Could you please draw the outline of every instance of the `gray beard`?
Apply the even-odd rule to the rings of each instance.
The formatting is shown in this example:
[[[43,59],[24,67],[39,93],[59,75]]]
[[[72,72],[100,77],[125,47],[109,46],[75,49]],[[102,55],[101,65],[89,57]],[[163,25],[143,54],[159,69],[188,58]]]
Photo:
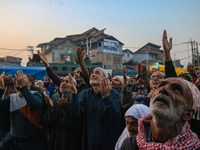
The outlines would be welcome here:
[[[168,126],[172,126],[176,124],[176,123],[180,121],[181,118],[186,107],[187,106],[183,105],[180,104],[176,107],[172,102],[171,98],[169,96],[158,94],[158,95],[154,97],[151,101],[150,106],[150,111],[151,115],[155,118],[155,120],[159,126],[159,123],[161,127]],[[163,98],[168,99],[170,104],[169,103],[169,108],[162,108],[156,105],[157,104],[152,104],[153,100],[158,97],[159,97],[159,96]]]
[[[59,91],[63,94],[66,94],[71,93],[71,89],[67,89],[65,90],[61,90]]]

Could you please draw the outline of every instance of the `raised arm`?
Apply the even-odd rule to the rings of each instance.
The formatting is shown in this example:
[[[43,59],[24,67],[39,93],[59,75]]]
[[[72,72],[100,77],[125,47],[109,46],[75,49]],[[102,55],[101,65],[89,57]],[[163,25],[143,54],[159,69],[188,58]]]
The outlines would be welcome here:
[[[150,91],[150,84],[148,75],[148,71],[145,65],[143,63],[141,66],[141,76],[148,91]]]
[[[104,111],[110,120],[110,121],[114,121],[118,120],[119,121],[121,116],[120,103],[120,96],[117,91],[112,89],[111,91],[111,87],[110,84],[107,78],[105,78],[101,81],[100,86],[100,91],[103,99],[104,105],[105,103],[104,110]]]
[[[67,85],[68,87],[71,91],[72,95],[70,103],[70,115],[73,119],[77,119],[81,117],[82,117],[83,113],[84,115],[85,110],[84,105],[85,107],[84,98],[83,92],[79,93],[80,95],[77,94],[77,90],[73,82],[73,80],[71,74],[69,74],[68,77],[69,77],[69,81]],[[80,102],[79,100],[80,98]]]
[[[43,62],[45,66],[49,77],[53,82],[54,83],[58,86],[60,86],[61,82],[61,80],[59,76],[58,76],[56,72],[54,72],[52,68],[50,66],[50,64],[49,64],[47,59],[44,53],[40,53],[39,49],[37,52],[39,57],[40,57],[41,61]]]
[[[81,49],[79,46],[76,51],[78,59],[78,61],[80,65],[82,72],[83,77],[86,83],[87,84],[88,84],[87,81],[89,81],[90,74],[88,69],[84,61],[84,56],[86,51]]]
[[[177,77],[177,75],[173,64],[172,61],[170,52],[172,48],[172,39],[171,37],[168,42],[167,35],[167,34],[166,30],[164,30],[162,40],[163,47],[164,53],[165,69],[166,78],[171,77]]]
[[[126,72],[126,68],[127,67],[123,66],[123,78],[124,78],[122,90],[121,97],[121,105],[122,109],[126,110],[131,106],[133,105],[132,101],[132,97],[130,91],[127,90],[127,81]]]
[[[15,73],[15,78],[16,76],[18,86],[20,89],[21,94],[22,94],[27,102],[27,103],[30,107],[32,109],[37,109],[41,107],[43,103],[42,95],[38,92],[35,92],[33,95],[31,92],[28,88],[29,81],[27,76],[23,74],[23,71],[19,72],[21,71],[17,71],[16,75]]]

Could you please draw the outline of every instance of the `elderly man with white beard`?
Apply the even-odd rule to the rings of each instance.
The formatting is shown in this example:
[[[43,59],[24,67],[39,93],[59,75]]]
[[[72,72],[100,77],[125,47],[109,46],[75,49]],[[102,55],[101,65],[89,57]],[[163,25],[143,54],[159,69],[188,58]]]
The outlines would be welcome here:
[[[83,150],[113,150],[116,142],[119,135],[119,130],[120,108],[120,96],[116,90],[111,88],[109,82],[107,78],[108,77],[107,72],[103,69],[97,66],[92,72],[90,78],[90,83],[92,86],[92,88],[84,90],[77,96],[77,91],[76,87],[71,84],[72,96],[70,107],[70,115],[74,118],[78,118],[84,116],[84,122],[83,145]]]
[[[138,133],[137,137],[132,138],[134,147],[133,149],[146,149],[151,150],[157,149],[161,150],[166,149],[177,149],[188,150],[199,149],[200,145],[200,141],[195,133],[190,130],[190,126],[188,122],[193,117],[194,113],[198,110],[200,103],[199,95],[200,93],[198,89],[194,84],[182,79],[176,78],[168,78],[161,82],[151,99],[150,106],[150,114],[140,119],[138,127]]]
[[[48,150],[79,150],[81,149],[82,129],[82,120],[81,118],[77,119],[72,119],[69,115],[69,104],[71,95],[71,91],[69,87],[68,88],[69,76],[72,78],[70,74],[68,74],[70,75],[63,78],[61,83],[60,86],[61,97],[52,101],[46,94],[45,99],[45,100],[49,107],[46,112],[44,116],[44,120],[45,126],[49,135],[48,148]],[[76,81],[74,78],[73,81],[74,86],[76,86]]]

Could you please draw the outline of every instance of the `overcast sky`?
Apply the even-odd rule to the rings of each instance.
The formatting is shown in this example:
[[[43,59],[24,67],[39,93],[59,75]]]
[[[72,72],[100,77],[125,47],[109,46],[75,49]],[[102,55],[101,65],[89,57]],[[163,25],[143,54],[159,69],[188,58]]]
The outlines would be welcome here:
[[[173,37],[173,43],[176,44],[180,42],[188,42],[191,38],[199,42],[200,42],[200,0],[130,0],[0,0],[0,58],[9,55],[23,58],[23,65],[25,65],[28,53],[25,51],[14,51],[4,50],[1,48],[14,49],[26,49],[27,46],[36,46],[40,43],[48,42],[56,37],[65,37],[66,35],[82,33],[90,28],[95,27],[100,30],[106,28],[105,33],[112,35],[124,44],[124,48],[129,47],[133,52],[144,45],[149,42],[159,45],[161,45],[161,41],[163,30],[166,29],[168,33],[168,37]],[[173,59],[183,59],[183,65],[189,62],[184,58],[188,57],[187,45],[185,44],[173,46],[172,55]]]

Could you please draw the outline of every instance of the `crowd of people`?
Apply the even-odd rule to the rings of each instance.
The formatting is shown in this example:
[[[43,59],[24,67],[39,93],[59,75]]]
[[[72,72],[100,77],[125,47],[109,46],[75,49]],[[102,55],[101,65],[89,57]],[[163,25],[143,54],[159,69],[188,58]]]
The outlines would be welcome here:
[[[49,64],[46,56],[38,51],[38,55],[45,66],[48,74],[43,80],[35,80],[33,76],[29,74],[25,74],[21,71],[17,71],[14,79],[11,75],[6,76],[4,72],[0,75],[0,92],[1,96],[0,105],[0,150],[134,150],[141,149],[156,150],[172,149],[193,150],[200,149],[200,91],[200,79],[197,75],[193,65],[188,64],[188,74],[182,74],[177,76],[172,61],[170,53],[172,46],[172,37],[168,40],[166,31],[164,31],[162,39],[164,53],[165,71],[164,73],[157,68],[152,69],[151,74],[143,63],[138,62],[137,67],[137,76],[126,76],[126,66],[123,67],[123,76],[115,76],[113,77],[102,68],[98,67],[94,69],[90,72],[84,60],[85,51],[80,48],[76,51],[80,67],[75,69],[73,77],[69,74],[65,76],[58,76],[53,70]]]

